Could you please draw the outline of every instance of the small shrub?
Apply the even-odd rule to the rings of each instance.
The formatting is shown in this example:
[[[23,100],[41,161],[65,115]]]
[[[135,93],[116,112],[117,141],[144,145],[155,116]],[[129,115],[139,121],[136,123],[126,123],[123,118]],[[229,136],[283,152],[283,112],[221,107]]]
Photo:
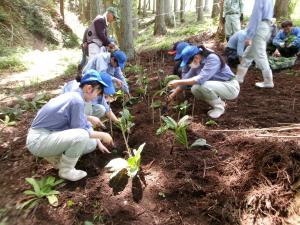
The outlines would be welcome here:
[[[75,48],[79,47],[80,43],[79,45],[79,39],[75,33],[71,32],[66,32],[68,33],[63,33],[63,47],[70,48]]]
[[[77,64],[72,64],[74,63],[70,64],[69,64],[66,69],[63,73],[63,75],[67,76],[71,76],[72,74],[72,76],[76,74],[77,72]]]
[[[27,69],[26,65],[23,64],[20,60],[20,59],[15,56],[6,56],[4,57],[0,57],[0,72],[1,70],[3,71],[16,72],[25,71]]]

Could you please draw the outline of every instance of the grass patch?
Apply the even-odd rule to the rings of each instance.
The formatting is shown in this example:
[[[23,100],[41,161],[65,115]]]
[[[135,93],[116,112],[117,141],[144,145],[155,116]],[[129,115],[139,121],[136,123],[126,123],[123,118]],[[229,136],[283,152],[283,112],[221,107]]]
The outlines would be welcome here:
[[[168,28],[168,33],[163,36],[154,36],[153,34],[154,28],[154,24],[141,31],[139,35],[135,41],[135,45],[138,52],[150,50],[165,50],[170,49],[173,44],[178,41],[183,40],[190,36],[197,35],[203,32],[210,30],[217,30],[217,23],[218,22],[206,17],[205,23],[201,24],[195,20],[195,16],[191,13],[187,13],[186,17],[186,22],[181,24],[182,23],[177,22],[177,28]]]
[[[64,76],[71,76],[76,74],[77,72],[77,68],[78,64],[72,63],[73,64],[69,64],[63,73]]]
[[[19,48],[15,48],[1,47],[0,50],[0,72],[19,72],[27,70],[28,68],[24,61],[22,60],[23,56],[26,51],[26,49]]]

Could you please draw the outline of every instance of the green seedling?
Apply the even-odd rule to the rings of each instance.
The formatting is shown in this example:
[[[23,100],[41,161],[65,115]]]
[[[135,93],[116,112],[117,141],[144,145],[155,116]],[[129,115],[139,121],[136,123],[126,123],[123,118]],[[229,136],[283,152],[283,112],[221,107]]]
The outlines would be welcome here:
[[[27,110],[36,111],[40,108],[45,104],[47,103],[47,102],[50,98],[44,91],[43,93],[39,93],[30,101],[27,100],[21,96],[17,96],[18,102],[20,106],[23,110]]]
[[[140,86],[136,89],[136,93],[142,96],[143,96],[145,102],[147,102],[147,106],[149,104],[148,101],[147,97],[148,89],[149,82],[150,82],[148,77],[146,75],[142,75],[144,76],[141,76],[137,79],[136,84]]]
[[[208,120],[205,124],[208,126],[212,126],[217,125],[217,122],[213,120],[209,119],[211,120]]]
[[[13,121],[20,120],[21,114],[22,114],[24,110],[23,110],[17,105],[12,108],[8,107],[2,109],[0,114],[0,118],[5,118],[5,116],[8,116],[12,122]]]
[[[131,155],[131,151],[128,144],[129,137],[131,129],[135,124],[133,122],[133,117],[130,113],[128,109],[124,108],[123,111],[120,112],[121,115],[120,122],[118,125],[122,133],[123,138],[127,149],[128,154]]]
[[[67,203],[67,207],[70,208],[74,205],[75,205],[75,202],[72,200],[68,200]]]
[[[189,149],[192,147],[200,147],[198,146],[212,147],[208,144],[207,144],[205,139],[200,138],[195,141],[190,147],[189,144],[187,136],[187,128],[189,124],[189,119],[191,118],[187,115],[183,117],[177,122],[172,118],[168,116],[164,117],[163,115],[162,118],[164,122],[164,123],[156,132],[157,135],[160,135],[164,133],[168,130],[170,130],[174,133],[176,141],[181,144],[187,149]]]
[[[30,196],[30,199],[21,204],[18,208],[22,209],[27,208],[31,209],[38,205],[40,201],[44,198],[48,198],[47,199],[50,205],[54,206],[58,206],[58,200],[57,196],[59,192],[55,190],[53,190],[54,187],[64,182],[62,179],[58,179],[57,181],[54,177],[50,176],[49,177],[45,177],[40,180],[39,180],[32,178],[27,178],[25,179],[27,183],[31,184],[33,188],[33,190],[28,190],[24,191],[24,194]]]
[[[186,115],[179,120],[178,123],[172,118],[168,116],[164,117],[164,116],[161,117],[164,122],[164,123],[156,132],[157,135],[160,135],[164,133],[168,130],[170,130],[174,133],[176,141],[181,144],[187,149],[189,149],[189,145],[187,137],[187,132],[186,132],[189,122],[189,117],[190,116]]]
[[[128,183],[130,177],[132,179],[137,176],[140,170],[141,154],[146,143],[142,143],[137,150],[133,149],[133,153],[131,154],[127,160],[122,158],[116,158],[110,161],[105,167],[106,168],[108,172],[113,173],[110,177],[109,185],[113,190],[113,194],[117,194],[125,189],[125,188]]]
[[[152,98],[152,102],[150,106],[152,110],[152,119],[153,125],[155,121],[154,116],[155,109],[159,109],[160,111],[160,115],[161,114],[161,110],[160,109],[162,104],[163,103],[159,100],[153,101],[153,100]]]
[[[0,119],[0,122],[5,126],[3,127],[15,126],[16,125],[16,121],[11,120],[9,116],[7,115],[5,115],[5,119],[4,120]]]
[[[191,105],[191,103],[190,105],[186,99],[184,102],[177,105],[173,107],[175,109],[179,111],[178,114],[178,120],[180,117],[182,113],[182,116],[185,116],[187,114],[187,110]]]

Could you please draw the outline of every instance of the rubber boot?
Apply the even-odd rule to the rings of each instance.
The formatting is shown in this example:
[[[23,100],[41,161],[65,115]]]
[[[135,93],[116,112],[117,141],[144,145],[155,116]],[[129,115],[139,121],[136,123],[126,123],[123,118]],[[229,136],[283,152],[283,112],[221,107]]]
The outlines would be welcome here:
[[[59,169],[59,165],[61,156],[51,156],[47,157],[44,157],[44,159],[50,163],[53,167],[53,168],[58,169]]]
[[[273,78],[272,70],[270,69],[268,70],[266,70],[262,71],[263,78],[264,80],[263,82],[259,82],[255,83],[255,86],[261,88],[272,88],[274,87]]]
[[[215,119],[215,118],[219,118],[223,113],[224,115],[225,109],[225,102],[223,101],[219,98],[209,101],[207,101],[209,105],[210,105],[214,108],[213,109],[208,111],[208,116]]]
[[[71,181],[77,181],[81,179],[87,175],[88,174],[84,171],[75,169],[75,166],[79,158],[80,157],[74,158],[70,158],[63,154],[61,157],[59,167],[59,176],[64,179]]]
[[[249,69],[240,65],[238,65],[237,70],[236,78],[239,83],[242,84],[244,81],[244,79],[248,70]]]

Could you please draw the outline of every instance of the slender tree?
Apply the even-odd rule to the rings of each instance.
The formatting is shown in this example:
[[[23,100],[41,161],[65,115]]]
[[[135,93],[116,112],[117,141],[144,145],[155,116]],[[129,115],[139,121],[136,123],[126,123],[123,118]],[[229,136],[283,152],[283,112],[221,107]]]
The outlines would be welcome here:
[[[196,7],[197,11],[196,9],[197,15],[197,21],[203,23],[204,21],[204,17],[203,4],[203,0],[196,0]]]
[[[141,0],[138,0],[138,15],[141,15]]]
[[[220,0],[220,8],[219,19],[219,23],[217,31],[216,38],[221,41],[224,41],[225,37],[225,33],[223,19],[222,21],[223,14],[223,10],[224,0]]]
[[[185,2],[185,0],[180,0],[180,22],[183,23],[185,21],[184,18]]]
[[[276,2],[274,8],[274,15],[277,19],[282,18],[290,18],[289,11],[289,4],[291,0],[276,0]]]
[[[144,0],[143,3],[143,16],[145,17],[146,16],[147,8],[147,0]]]
[[[96,16],[100,14],[100,5],[101,1],[99,0],[90,0],[90,20],[93,20]]]
[[[132,59],[134,56],[133,36],[132,16],[132,1],[130,0],[124,0],[120,1],[121,22],[120,27],[121,38],[120,45],[121,49],[125,51],[127,55],[128,59]]]
[[[210,7],[209,6],[210,0],[205,0],[204,8],[204,12],[210,12]]]
[[[154,30],[154,35],[164,35],[168,32],[167,31],[166,27],[163,12],[164,14],[164,5],[163,1],[159,0],[156,0],[156,14]]]
[[[179,9],[178,5],[179,7],[178,0],[174,0],[174,10],[176,18],[180,17],[179,16],[179,13],[178,10],[179,12],[178,7]]]
[[[62,17],[64,23],[64,0],[63,0],[58,1],[60,2],[60,13]]]
[[[167,27],[174,27],[173,12],[172,14],[171,4],[171,0],[166,0],[162,1],[164,2],[164,13],[165,23]]]
[[[211,17],[214,18],[218,17],[220,13],[221,9],[220,8],[220,0],[213,0],[213,6],[212,13]]]

